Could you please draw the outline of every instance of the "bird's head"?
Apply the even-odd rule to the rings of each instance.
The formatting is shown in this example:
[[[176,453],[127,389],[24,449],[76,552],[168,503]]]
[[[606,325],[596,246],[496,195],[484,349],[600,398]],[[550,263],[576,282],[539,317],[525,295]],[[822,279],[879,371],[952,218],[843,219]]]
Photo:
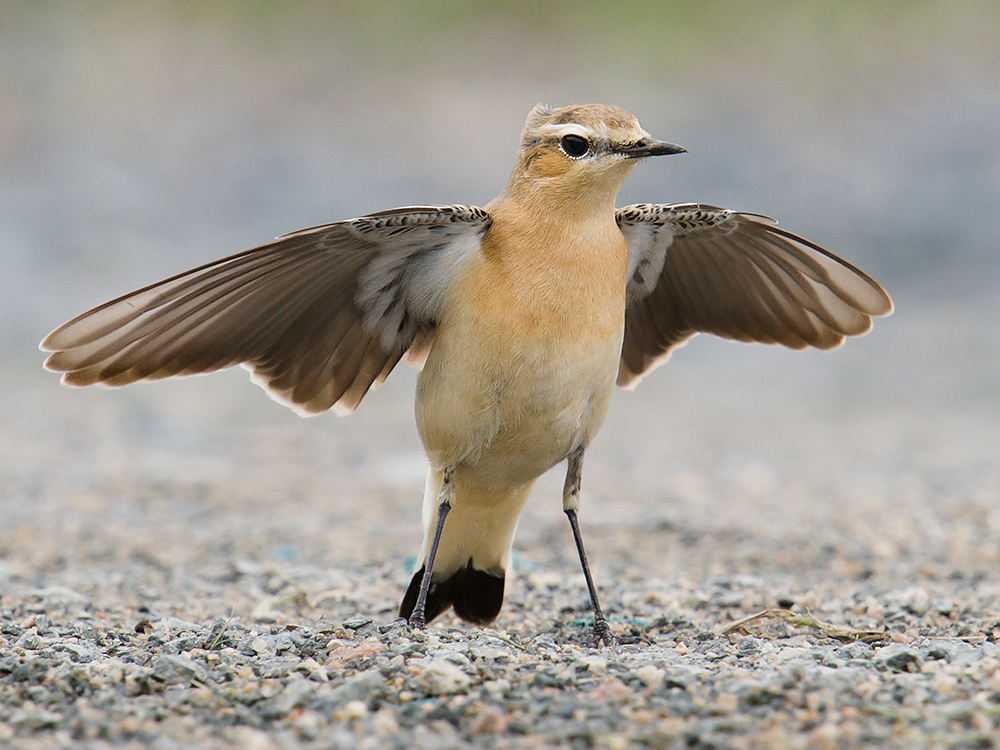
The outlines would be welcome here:
[[[610,200],[612,204],[620,186],[639,160],[645,157],[681,153],[685,151],[682,147],[652,138],[631,114],[614,106],[591,104],[552,109],[539,104],[529,113],[522,136],[520,151],[506,190],[510,192],[528,192],[584,202]]]

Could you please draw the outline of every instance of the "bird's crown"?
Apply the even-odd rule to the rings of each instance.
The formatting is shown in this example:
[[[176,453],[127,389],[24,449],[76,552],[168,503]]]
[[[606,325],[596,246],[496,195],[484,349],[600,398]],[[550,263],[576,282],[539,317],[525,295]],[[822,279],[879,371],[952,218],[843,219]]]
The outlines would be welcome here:
[[[579,158],[588,154],[609,153],[614,152],[616,146],[629,145],[649,137],[632,114],[617,107],[600,104],[574,105],[556,109],[551,109],[539,103],[529,113],[522,136],[522,150],[530,150],[547,143],[559,143],[565,153],[572,158]],[[583,152],[584,143],[578,139],[583,139],[590,148]],[[562,141],[568,135],[567,143]]]

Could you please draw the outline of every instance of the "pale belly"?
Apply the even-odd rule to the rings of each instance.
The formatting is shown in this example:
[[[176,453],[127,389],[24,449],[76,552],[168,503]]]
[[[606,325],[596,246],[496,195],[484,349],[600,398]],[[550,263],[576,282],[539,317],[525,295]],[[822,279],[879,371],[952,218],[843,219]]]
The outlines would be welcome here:
[[[466,479],[480,486],[513,487],[527,484],[569,455],[575,448],[587,445],[604,420],[614,386],[621,349],[621,328],[614,328],[600,336],[579,335],[579,331],[567,331],[565,336],[528,337],[499,335],[483,339],[479,347],[471,345],[468,330],[445,331],[434,346],[417,384],[417,426],[431,462],[438,467],[457,466]]]

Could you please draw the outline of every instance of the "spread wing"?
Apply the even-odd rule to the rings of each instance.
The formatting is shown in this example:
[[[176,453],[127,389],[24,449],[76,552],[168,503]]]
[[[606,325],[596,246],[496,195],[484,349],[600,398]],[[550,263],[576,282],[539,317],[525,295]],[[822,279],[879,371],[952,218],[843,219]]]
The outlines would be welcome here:
[[[633,387],[646,372],[665,361],[674,348],[699,331],[748,342],[778,343],[794,348],[816,347],[826,349],[839,345],[845,337],[869,331],[872,316],[888,314],[893,308],[889,297],[877,282],[857,268],[811,242],[774,226],[774,222],[765,217],[699,204],[639,205],[620,208],[615,216],[629,246],[630,259],[625,334],[617,384]]]
[[[52,352],[44,366],[63,373],[64,384],[118,386],[141,380],[209,372],[240,363],[252,371],[254,380],[279,399],[301,412],[314,413],[335,407],[342,412],[353,411],[374,382],[382,382],[407,350],[419,359],[429,348],[448,288],[460,269],[479,252],[481,239],[492,220],[484,209],[467,206],[402,208],[287,234],[271,243],[186,272],[131,293],[88,311],[59,327],[43,340],[41,348]]]

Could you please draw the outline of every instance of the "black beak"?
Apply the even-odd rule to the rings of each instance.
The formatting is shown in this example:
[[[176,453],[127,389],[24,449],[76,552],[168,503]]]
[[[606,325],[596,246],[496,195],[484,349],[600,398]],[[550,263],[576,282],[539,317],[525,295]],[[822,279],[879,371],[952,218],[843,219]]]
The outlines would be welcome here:
[[[629,158],[643,158],[653,156],[666,155],[682,153],[687,153],[686,149],[678,145],[650,138],[645,138],[637,142],[623,146],[617,149],[621,153]]]

